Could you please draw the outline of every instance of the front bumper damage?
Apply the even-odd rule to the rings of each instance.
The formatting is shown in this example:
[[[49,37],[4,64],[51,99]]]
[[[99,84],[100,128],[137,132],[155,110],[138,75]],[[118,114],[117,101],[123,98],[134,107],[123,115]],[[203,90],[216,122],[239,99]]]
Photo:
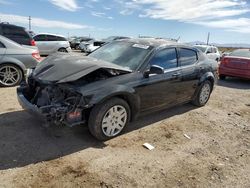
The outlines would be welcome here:
[[[88,113],[88,109],[84,106],[85,101],[84,101],[80,98],[78,102],[74,104],[69,101],[70,102],[64,102],[66,101],[60,102],[54,102],[48,103],[43,101],[46,99],[42,99],[42,103],[40,98],[34,99],[35,97],[31,99],[29,95],[30,89],[29,85],[25,84],[25,86],[23,83],[23,85],[17,88],[17,95],[18,101],[22,108],[26,110],[31,114],[35,116],[41,121],[50,125],[53,124],[61,125],[65,125],[71,127],[77,125],[86,123],[86,114]],[[37,91],[36,95],[40,97],[41,99],[43,95]],[[43,102],[44,104],[45,105],[41,105]]]

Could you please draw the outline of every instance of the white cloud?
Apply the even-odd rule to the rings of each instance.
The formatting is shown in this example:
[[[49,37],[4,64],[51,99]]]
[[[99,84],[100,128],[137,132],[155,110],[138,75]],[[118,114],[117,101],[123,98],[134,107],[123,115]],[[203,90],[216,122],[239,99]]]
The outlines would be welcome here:
[[[172,1],[168,0],[133,0],[129,2],[126,2],[124,6],[124,10],[120,12],[120,14],[127,15],[133,13],[133,9],[141,10],[140,17],[147,17],[155,19],[174,20],[202,25],[210,27],[222,28],[227,30],[239,32],[250,33],[249,26],[249,19],[242,16],[250,11],[249,5],[247,0],[176,0]],[[240,21],[242,28],[235,28],[238,26],[233,26],[239,21]],[[231,25],[225,26],[229,23],[233,23]],[[131,8],[129,9],[127,8],[128,4]],[[118,0],[116,1],[122,1]],[[137,7],[140,6],[140,8]]]
[[[103,12],[98,12],[92,11],[91,14],[93,16],[102,18],[113,19],[113,17],[105,15],[107,14]]]
[[[13,4],[11,2],[4,0],[0,0],[0,4],[7,5]]]
[[[91,28],[93,27],[85,25],[70,23],[61,21],[53,20],[48,20],[41,18],[32,17],[32,26],[34,26],[44,28],[55,28],[72,29],[80,29]],[[4,14],[0,13],[0,17],[1,21],[6,22],[21,24],[25,25],[27,24],[28,26],[28,17],[16,15],[8,14]]]
[[[218,28],[225,29],[229,31],[231,31],[243,33],[250,33],[250,19],[248,18],[240,18],[236,19],[225,19],[216,21],[202,22],[197,22],[197,24],[203,25],[205,26]]]
[[[49,2],[50,2],[56,6],[60,8],[65,10],[74,12],[75,11],[80,8],[77,3],[76,0],[49,0]]]

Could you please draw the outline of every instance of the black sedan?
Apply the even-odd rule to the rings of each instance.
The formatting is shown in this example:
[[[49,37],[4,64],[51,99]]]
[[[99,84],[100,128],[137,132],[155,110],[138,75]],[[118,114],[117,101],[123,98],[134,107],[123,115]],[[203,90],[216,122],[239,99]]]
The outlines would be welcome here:
[[[87,123],[90,131],[97,139],[106,140],[119,135],[127,124],[139,115],[149,111],[153,111],[183,103],[190,102],[198,106],[202,106],[206,104],[213,89],[216,80],[217,68],[217,63],[206,58],[203,53],[196,49],[185,45],[160,39],[127,39],[118,41],[105,45],[88,56],[70,55],[71,54],[49,56],[32,71],[28,78],[28,82],[21,85],[17,90],[18,99],[23,108],[37,115],[50,124],[62,124],[70,126],[78,125]]]

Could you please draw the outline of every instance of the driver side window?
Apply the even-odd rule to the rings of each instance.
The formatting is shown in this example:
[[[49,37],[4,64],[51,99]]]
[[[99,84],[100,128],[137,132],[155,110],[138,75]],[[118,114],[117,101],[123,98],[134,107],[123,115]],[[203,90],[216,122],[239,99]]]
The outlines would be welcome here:
[[[165,70],[166,69],[174,68],[177,67],[177,58],[176,49],[174,48],[167,48],[169,49],[164,49],[156,53],[154,57],[151,59],[150,63],[151,67],[152,65],[156,65],[161,67]]]

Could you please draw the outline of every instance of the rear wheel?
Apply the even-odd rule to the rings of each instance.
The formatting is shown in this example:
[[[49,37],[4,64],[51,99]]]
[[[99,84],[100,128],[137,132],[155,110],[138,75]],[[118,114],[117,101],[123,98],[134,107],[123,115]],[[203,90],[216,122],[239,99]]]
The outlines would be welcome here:
[[[130,120],[130,110],[129,106],[125,100],[118,98],[113,98],[103,103],[96,105],[92,110],[90,114],[88,125],[90,131],[93,136],[100,140],[107,140],[112,138],[120,134],[124,129]]]
[[[15,86],[19,84],[22,80],[23,76],[22,72],[19,67],[16,66],[11,64],[3,64],[5,65],[0,65],[0,86],[9,87]]]
[[[57,51],[67,53],[68,52],[65,48],[61,48]]]
[[[210,97],[210,95],[212,91],[212,85],[210,81],[206,80],[207,81],[203,82],[201,86],[200,86],[196,96],[192,102],[195,105],[200,107],[205,105],[208,101]]]

